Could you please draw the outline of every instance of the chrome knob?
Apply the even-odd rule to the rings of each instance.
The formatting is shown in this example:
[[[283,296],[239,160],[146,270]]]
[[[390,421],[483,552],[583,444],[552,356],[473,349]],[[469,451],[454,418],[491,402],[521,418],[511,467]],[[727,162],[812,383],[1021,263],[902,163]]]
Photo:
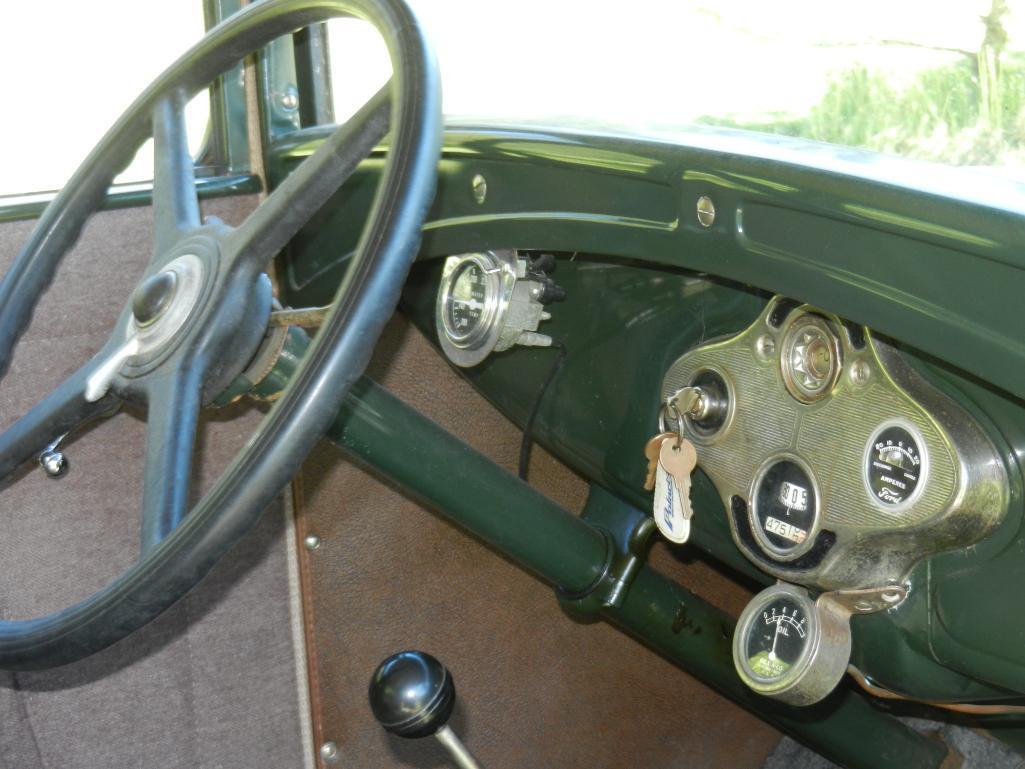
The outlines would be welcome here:
[[[58,478],[65,474],[68,466],[67,460],[63,453],[53,450],[47,450],[40,454],[38,460],[39,464],[49,478]]]

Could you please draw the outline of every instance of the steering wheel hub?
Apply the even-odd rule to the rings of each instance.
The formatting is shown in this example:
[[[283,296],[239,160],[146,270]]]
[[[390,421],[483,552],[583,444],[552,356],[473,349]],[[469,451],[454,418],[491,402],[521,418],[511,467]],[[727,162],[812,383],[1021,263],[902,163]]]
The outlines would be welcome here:
[[[137,288],[133,295],[132,307],[133,315],[138,326],[143,327],[150,325],[160,317],[174,297],[177,286],[177,277],[175,272],[171,270],[166,270],[144,280]]]
[[[141,365],[155,355],[164,352],[172,341],[178,337],[199,304],[204,292],[207,271],[201,258],[195,254],[186,254],[176,258],[161,271],[142,281],[136,289],[132,301],[132,315],[129,321],[128,332],[129,337],[137,337],[139,344],[130,362],[134,365]]]

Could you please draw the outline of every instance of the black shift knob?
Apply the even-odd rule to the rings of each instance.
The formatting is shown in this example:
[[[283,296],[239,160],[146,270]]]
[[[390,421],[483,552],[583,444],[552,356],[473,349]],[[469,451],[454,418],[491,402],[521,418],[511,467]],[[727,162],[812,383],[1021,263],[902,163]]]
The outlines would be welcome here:
[[[369,702],[374,716],[387,731],[405,738],[418,738],[432,735],[447,723],[455,703],[455,689],[453,680],[447,669],[434,656],[418,651],[403,651],[389,657],[381,663],[373,674],[369,687]]]

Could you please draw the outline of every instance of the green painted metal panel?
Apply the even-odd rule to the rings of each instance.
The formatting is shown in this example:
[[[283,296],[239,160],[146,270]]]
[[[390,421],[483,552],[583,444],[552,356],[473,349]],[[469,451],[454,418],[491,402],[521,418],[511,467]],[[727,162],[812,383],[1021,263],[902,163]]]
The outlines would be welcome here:
[[[1021,188],[1003,183],[974,187],[953,171],[938,181],[915,165],[880,160],[878,167],[857,153],[850,163],[821,147],[779,149],[753,141],[690,136],[682,144],[530,129],[452,129],[447,136],[437,196],[424,236],[421,259],[408,284],[403,307],[432,339],[437,257],[494,246],[565,251],[555,277],[570,293],[543,330],[567,345],[570,355],[543,402],[534,430],[540,442],[573,467],[637,508],[651,503],[640,487],[643,440],[653,432],[659,382],[670,361],[704,339],[744,329],[774,291],[823,307],[889,336],[924,375],[979,417],[1004,457],[1012,482],[1011,509],[1000,529],[979,546],[931,558],[913,571],[911,597],[896,611],[854,620],[854,662],[881,684],[925,699],[969,701],[1007,697],[1009,688],[1025,693],[1025,611],[1007,611],[1008,580],[1025,575],[1021,461],[1025,454],[1025,316],[1013,310],[1025,285],[1025,206]],[[324,210],[286,256],[283,278],[294,305],[327,302],[343,271],[374,189],[381,158],[374,156]],[[494,357],[465,375],[505,413],[521,425],[555,353],[541,349],[518,349]],[[732,544],[721,503],[705,477],[698,474],[693,492],[697,510],[693,543],[746,574],[766,580]],[[321,133],[307,130],[278,143],[270,165],[279,178],[316,145]],[[713,228],[699,226],[693,206],[701,194],[712,196],[719,214]],[[471,191],[477,173],[487,177],[488,197],[479,205]]]
[[[263,189],[259,179],[249,174],[237,174],[235,175],[197,179],[196,186],[200,200],[213,198],[257,193]],[[40,216],[56,193],[46,193],[33,195],[0,197],[0,223],[13,221],[35,219]],[[113,187],[101,209],[108,210],[150,205],[152,198],[152,186],[149,183],[126,185],[121,189]]]
[[[1005,312],[1012,286],[1025,286],[1025,195],[1019,186],[992,178],[992,189],[971,184],[972,174],[933,181],[920,164],[891,159],[872,164],[872,156],[808,143],[803,155],[789,140],[755,141],[748,136],[700,134],[685,137],[682,144],[540,130],[452,129],[447,135],[437,198],[424,235],[424,257],[496,245],[613,255],[705,272],[825,307],[981,377],[1020,397],[1025,395],[1025,314]],[[351,189],[343,189],[318,224],[320,239],[339,237],[331,252],[310,253],[299,244],[286,269],[298,296],[312,278],[336,275],[344,262],[346,237],[351,238],[363,214],[357,199],[347,208]],[[298,132],[275,146],[270,170],[278,179],[324,135],[320,130]],[[713,228],[698,225],[694,204],[703,193],[712,196],[719,214]],[[489,191],[484,205],[476,204],[470,188],[476,173],[486,177]],[[365,177],[355,180],[353,189],[373,185]]]
[[[440,513],[552,584],[582,591],[595,581],[605,562],[605,543],[594,524],[613,530],[629,526],[645,515],[598,488],[593,489],[583,520],[559,508],[547,498],[366,378],[354,387],[328,436]],[[733,670],[731,650],[733,619],[689,591],[647,567],[641,567],[621,606],[602,609],[602,615],[718,691],[841,765],[859,769],[939,767],[947,756],[946,748],[873,707],[861,694],[845,686],[814,708],[793,708],[758,697],[742,683]],[[400,457],[392,450],[399,434],[409,450]]]

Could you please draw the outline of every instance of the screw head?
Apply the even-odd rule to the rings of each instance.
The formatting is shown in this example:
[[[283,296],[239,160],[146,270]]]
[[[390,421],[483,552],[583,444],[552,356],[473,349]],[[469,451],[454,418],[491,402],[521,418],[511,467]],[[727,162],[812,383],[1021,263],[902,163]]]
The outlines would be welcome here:
[[[67,461],[63,453],[56,451],[46,451],[40,455],[39,460],[40,465],[49,478],[58,478],[65,474],[67,467]]]
[[[697,217],[700,224],[705,227],[710,227],[714,224],[716,216],[716,212],[714,204],[710,197],[706,196],[702,196],[698,198],[696,207]]]
[[[327,741],[321,745],[319,751],[321,759],[326,763],[331,764],[337,763],[340,758],[340,753],[337,744],[332,741]]]
[[[299,105],[299,97],[297,88],[291,84],[285,89],[280,98],[280,103],[283,109],[289,111],[293,111],[297,109]]]
[[[312,551],[317,549],[321,546],[322,542],[321,538],[317,535],[311,534],[304,537],[304,545],[306,549]]]
[[[776,346],[775,342],[771,336],[767,334],[763,334],[755,341],[755,349],[758,356],[764,360],[772,360],[776,351]]]
[[[871,366],[864,360],[856,360],[851,365],[849,369],[849,377],[852,383],[858,386],[862,386],[868,383],[871,377]]]
[[[475,201],[479,204],[483,204],[485,202],[487,194],[487,182],[484,176],[480,174],[476,174],[472,180],[472,190]]]

